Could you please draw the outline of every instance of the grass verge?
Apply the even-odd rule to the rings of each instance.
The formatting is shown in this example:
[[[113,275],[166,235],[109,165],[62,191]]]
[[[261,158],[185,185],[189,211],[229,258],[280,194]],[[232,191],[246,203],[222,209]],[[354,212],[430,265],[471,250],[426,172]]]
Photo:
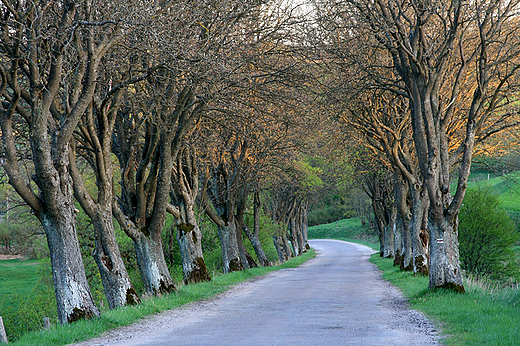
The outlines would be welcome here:
[[[138,320],[150,315],[179,307],[187,303],[210,299],[227,290],[238,283],[260,276],[279,269],[295,268],[315,256],[315,252],[311,250],[301,256],[292,259],[278,266],[265,268],[266,267],[255,268],[243,271],[231,273],[214,277],[212,281],[203,283],[180,286],[176,293],[155,297],[145,300],[139,306],[130,306],[103,313],[100,318],[80,321],[72,324],[53,326],[50,330],[29,333],[23,336],[11,345],[64,345],[90,339],[98,336],[108,330],[128,325]]]
[[[409,301],[412,308],[422,311],[426,314],[442,328],[445,336],[442,342],[448,345],[458,346],[467,345],[498,345],[502,346],[513,345],[520,345],[520,292],[519,287],[509,288],[501,288],[490,282],[465,280],[466,293],[462,294],[444,290],[428,290],[428,277],[416,276],[409,272],[401,272],[398,267],[394,267],[392,259],[379,258],[379,254],[373,254],[370,261],[378,266],[383,273],[383,278],[400,288]]]

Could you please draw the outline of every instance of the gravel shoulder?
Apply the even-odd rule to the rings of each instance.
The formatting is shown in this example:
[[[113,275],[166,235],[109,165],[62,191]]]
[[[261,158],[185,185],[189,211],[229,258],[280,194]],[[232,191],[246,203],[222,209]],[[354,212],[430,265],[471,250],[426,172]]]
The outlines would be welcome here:
[[[362,245],[332,240],[311,240],[311,245],[318,253],[317,257],[294,269],[284,269],[240,284],[212,300],[194,303],[183,307],[152,316],[132,325],[107,332],[101,337],[77,344],[82,346],[91,345],[268,345],[304,344],[309,345],[386,345],[390,346],[439,345],[439,336],[435,327],[422,313],[410,309],[405,299],[399,290],[381,278],[379,270],[367,260],[374,251]]]

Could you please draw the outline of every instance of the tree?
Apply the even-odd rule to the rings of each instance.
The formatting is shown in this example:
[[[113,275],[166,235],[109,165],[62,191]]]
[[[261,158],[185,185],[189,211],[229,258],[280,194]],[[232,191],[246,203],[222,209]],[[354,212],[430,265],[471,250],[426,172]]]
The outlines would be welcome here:
[[[367,90],[356,93],[359,102],[351,101],[348,115],[344,117],[345,121],[354,127],[354,136],[360,137],[362,143],[375,153],[381,159],[391,166],[394,174],[394,187],[396,204],[400,219],[403,224],[403,261],[400,265],[402,270],[412,270],[416,273],[428,274],[428,234],[424,222],[427,215],[429,205],[428,196],[420,173],[411,135],[410,113],[406,101],[403,97],[391,93],[387,95],[380,90],[371,91]]]
[[[131,65],[125,74],[118,75],[114,66],[118,66],[119,71],[122,71],[123,61],[104,61],[104,75],[116,84],[115,89],[107,80],[103,84],[106,88],[98,88],[97,94],[105,97],[94,97],[78,125],[75,141],[71,143],[70,161],[69,168],[73,181],[74,194],[82,208],[92,221],[95,237],[95,245],[93,256],[98,266],[106,297],[111,309],[131,304],[138,304],[140,300],[131,282],[120,253],[115,234],[113,219],[113,204],[114,196],[112,155],[112,137],[115,124],[120,108],[123,96],[128,86],[141,80],[149,74],[145,73],[133,76]],[[93,197],[87,188],[82,175],[77,166],[76,151],[83,157],[95,174],[97,196]]]
[[[103,58],[115,44],[123,40],[125,24],[117,18],[109,17],[114,13],[127,13],[136,7],[136,3],[104,3],[95,8],[91,1],[43,3],[3,1],[1,25],[2,45],[0,49],[0,74],[2,78],[0,93],[2,100],[1,126],[5,158],[4,168],[14,188],[30,207],[41,223],[46,233],[52,264],[59,319],[62,324],[86,317],[98,316],[99,312],[93,301],[86,278],[77,238],[75,207],[72,184],[68,169],[70,148],[69,143],[77,124],[91,102],[97,83],[99,68]],[[31,178],[25,177],[18,163],[19,155],[14,136],[22,126],[27,130],[31,151],[31,158],[34,165],[34,174]]]
[[[430,244],[429,288],[444,287],[461,292],[465,291],[461,279],[456,224],[457,217],[465,193],[475,142],[489,137],[515,124],[514,112],[508,109],[512,100],[509,95],[518,88],[518,57],[520,52],[518,39],[518,19],[515,13],[519,1],[478,1],[471,4],[457,0],[447,1],[361,1],[351,0],[341,4],[336,3],[331,6],[342,6],[338,16],[344,18],[351,31],[348,39],[360,45],[370,42],[382,54],[388,57],[392,64],[366,64],[361,60],[355,61],[366,76],[381,86],[404,95],[409,99],[414,142],[420,169],[430,200],[429,222]],[[452,197],[450,183],[450,172],[456,162],[460,162],[456,191]],[[449,138],[455,129],[463,129],[454,137]],[[388,79],[389,73],[381,74],[381,70],[390,71],[394,78]]]
[[[177,237],[182,259],[184,282],[185,284],[206,281],[210,281],[211,277],[205,263],[202,248],[202,233],[199,226],[195,212],[196,201],[199,191],[199,172],[197,156],[195,151],[184,147],[182,154],[178,156],[177,161],[173,168],[172,181],[173,190],[172,193],[172,204],[178,208],[177,225]]]

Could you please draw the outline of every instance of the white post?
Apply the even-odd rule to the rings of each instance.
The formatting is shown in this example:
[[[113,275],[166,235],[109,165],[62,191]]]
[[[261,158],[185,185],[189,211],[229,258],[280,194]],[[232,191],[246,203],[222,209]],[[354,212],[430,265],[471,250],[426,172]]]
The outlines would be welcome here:
[[[7,344],[8,342],[7,337],[4,326],[2,317],[0,315],[0,344],[6,343]]]
[[[46,318],[43,318],[44,325],[44,329],[47,330],[49,330],[51,327],[50,318],[48,317],[44,317]]]

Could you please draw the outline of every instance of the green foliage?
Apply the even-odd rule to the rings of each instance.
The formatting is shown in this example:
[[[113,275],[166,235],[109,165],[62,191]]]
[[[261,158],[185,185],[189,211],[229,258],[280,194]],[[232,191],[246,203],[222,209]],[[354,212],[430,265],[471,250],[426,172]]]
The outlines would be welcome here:
[[[47,346],[62,345],[77,342],[95,337],[108,330],[122,326],[128,325],[144,317],[163,311],[175,308],[191,302],[208,299],[227,290],[237,283],[281,269],[297,267],[316,255],[312,250],[300,256],[292,259],[277,267],[263,267],[216,276],[212,281],[184,286],[180,286],[177,292],[147,299],[137,306],[129,306],[115,310],[102,313],[100,318],[87,321],[83,320],[69,325],[56,325],[48,331],[33,332],[25,335],[13,345],[43,345]]]
[[[300,180],[300,184],[305,190],[312,191],[317,189],[323,185],[323,182],[319,175],[323,172],[319,167],[312,167],[310,163],[305,161],[295,161],[294,164],[295,170],[301,175]]]
[[[468,187],[472,188],[476,187],[483,188],[489,188],[492,192],[498,196],[501,202],[501,206],[506,210],[508,214],[514,222],[517,230],[520,232],[520,172],[514,172],[506,175],[498,176],[491,174],[489,181],[487,178],[487,174],[477,170],[476,172],[471,174],[468,183]]]
[[[400,288],[409,300],[411,307],[422,311],[441,324],[445,337],[442,341],[443,344],[460,346],[487,345],[503,346],[508,345],[520,345],[520,331],[518,327],[520,323],[520,290],[518,286],[506,288],[501,288],[495,285],[483,285],[479,282],[465,281],[466,293],[462,294],[444,290],[428,290],[428,277],[422,276],[414,276],[413,273],[400,271],[398,267],[393,266],[393,260],[379,257],[379,254],[373,254],[370,261],[378,266],[383,272],[383,278]]]
[[[2,176],[0,167],[0,253],[15,254],[21,254],[28,257],[37,258],[38,248],[38,244],[43,235],[38,234],[39,223],[27,206],[22,203],[12,187],[8,184],[4,176]]]
[[[339,220],[351,218],[355,216],[355,210],[342,199],[335,199],[334,196],[330,196],[334,198],[332,198],[322,202],[320,205],[313,205],[311,210],[309,214],[309,225],[312,226],[330,223]]]
[[[463,205],[459,214],[459,234],[461,266],[468,272],[480,276],[485,275],[497,280],[518,275],[518,269],[517,256],[513,247],[519,238],[513,223],[505,211],[501,208],[499,198],[491,193],[489,188],[483,189],[468,189]]]

